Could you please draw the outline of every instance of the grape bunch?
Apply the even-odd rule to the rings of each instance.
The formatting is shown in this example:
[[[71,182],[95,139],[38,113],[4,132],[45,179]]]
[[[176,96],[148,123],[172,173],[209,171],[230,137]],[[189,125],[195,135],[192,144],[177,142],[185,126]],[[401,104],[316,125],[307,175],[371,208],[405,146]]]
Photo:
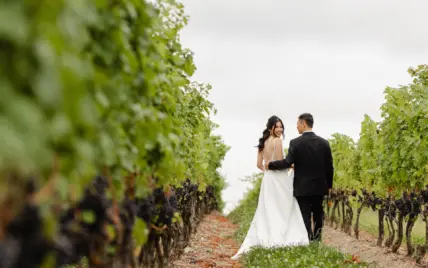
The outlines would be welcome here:
[[[64,257],[56,261],[60,264],[70,264],[78,262],[81,257],[90,255],[91,251],[97,250],[103,252],[104,245],[108,242],[108,237],[105,228],[106,225],[114,221],[109,213],[112,205],[112,201],[107,199],[106,191],[109,187],[109,183],[107,178],[103,176],[96,176],[90,184],[86,187],[82,199],[74,206],[65,211],[60,218],[60,230],[62,235],[66,237],[72,246],[70,251],[64,252]],[[100,265],[104,264],[96,260],[90,259],[90,263]]]
[[[372,209],[374,211],[378,210],[384,203],[384,199],[378,196],[377,196],[375,192],[372,192],[368,199],[369,205]]]
[[[166,194],[162,188],[155,188],[150,195],[142,199],[137,200],[138,207],[137,216],[144,220],[149,227],[148,240],[139,254],[139,262],[148,267],[154,266],[156,262],[159,264],[166,264],[175,258],[179,257],[187,245],[191,235],[203,216],[217,208],[216,204],[214,187],[208,186],[206,191],[198,191],[199,186],[188,179],[181,185],[172,187]],[[163,249],[159,250],[162,244]],[[179,218],[174,217],[179,214]]]
[[[43,236],[43,224],[41,214],[39,208],[33,204],[33,198],[36,188],[32,179],[27,183],[26,192],[26,201],[22,209],[17,215],[6,227],[5,233],[0,241],[0,267],[4,268],[25,267],[38,267],[43,261],[48,252],[52,251],[54,248],[52,244]]]

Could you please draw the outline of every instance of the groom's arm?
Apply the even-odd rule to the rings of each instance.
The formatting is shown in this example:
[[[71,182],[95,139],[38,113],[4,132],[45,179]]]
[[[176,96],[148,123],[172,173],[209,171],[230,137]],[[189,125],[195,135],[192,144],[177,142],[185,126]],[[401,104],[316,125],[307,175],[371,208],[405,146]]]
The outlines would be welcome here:
[[[295,146],[293,143],[293,141],[290,141],[289,150],[288,148],[288,153],[285,159],[276,161],[273,161],[269,163],[268,168],[270,170],[280,170],[290,168],[293,163],[294,165],[295,155]]]

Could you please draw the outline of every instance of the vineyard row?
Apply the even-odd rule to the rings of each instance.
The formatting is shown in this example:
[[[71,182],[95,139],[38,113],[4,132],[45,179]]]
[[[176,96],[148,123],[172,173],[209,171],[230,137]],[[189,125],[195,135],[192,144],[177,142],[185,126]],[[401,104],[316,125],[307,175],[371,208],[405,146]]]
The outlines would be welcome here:
[[[213,134],[217,126],[211,118],[217,112],[209,99],[210,85],[193,81],[192,77],[196,69],[192,52],[181,45],[180,32],[187,23],[183,5],[177,1],[119,0],[115,1],[35,0],[31,1],[7,1],[1,4],[2,15],[14,23],[6,23],[0,30],[0,89],[0,131],[2,138],[0,149],[0,267],[8,268],[23,267],[62,267],[87,260],[90,267],[162,267],[180,255],[203,215],[213,210],[222,208],[221,192],[225,183],[218,170],[228,149],[219,135]]]
[[[412,80],[408,85],[402,85],[396,88],[388,87],[384,91],[385,101],[381,107],[381,120],[377,123],[366,114],[361,124],[361,129],[358,141],[354,141],[351,137],[336,132],[329,140],[332,151],[335,171],[334,176],[334,189],[325,202],[327,214],[326,218],[330,225],[340,229],[349,234],[354,234],[358,239],[361,212],[365,208],[370,208],[378,213],[378,238],[377,245],[390,247],[393,252],[397,252],[406,237],[407,255],[412,256],[420,263],[428,247],[428,170],[428,65],[420,65],[408,70]],[[425,243],[416,246],[412,244],[412,230],[419,217],[426,223],[426,232]]]

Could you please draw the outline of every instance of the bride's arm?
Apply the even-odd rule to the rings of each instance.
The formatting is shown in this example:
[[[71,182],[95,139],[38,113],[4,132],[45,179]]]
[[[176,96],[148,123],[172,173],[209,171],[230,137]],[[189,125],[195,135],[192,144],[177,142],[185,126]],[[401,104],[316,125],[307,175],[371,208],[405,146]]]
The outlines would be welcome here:
[[[264,172],[265,169],[263,165],[263,156],[262,152],[258,152],[257,159],[257,166],[260,170]]]

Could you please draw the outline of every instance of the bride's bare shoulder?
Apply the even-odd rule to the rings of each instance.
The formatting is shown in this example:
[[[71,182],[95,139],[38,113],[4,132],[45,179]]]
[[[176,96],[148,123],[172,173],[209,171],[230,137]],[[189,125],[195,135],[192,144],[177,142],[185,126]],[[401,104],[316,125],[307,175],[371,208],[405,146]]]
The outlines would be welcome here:
[[[276,146],[282,144],[282,139],[279,137],[272,137],[274,138],[270,138],[265,141],[265,146],[267,147],[271,147]]]
[[[282,139],[280,137],[277,137],[273,138],[273,143],[276,145],[281,145],[282,143]]]

